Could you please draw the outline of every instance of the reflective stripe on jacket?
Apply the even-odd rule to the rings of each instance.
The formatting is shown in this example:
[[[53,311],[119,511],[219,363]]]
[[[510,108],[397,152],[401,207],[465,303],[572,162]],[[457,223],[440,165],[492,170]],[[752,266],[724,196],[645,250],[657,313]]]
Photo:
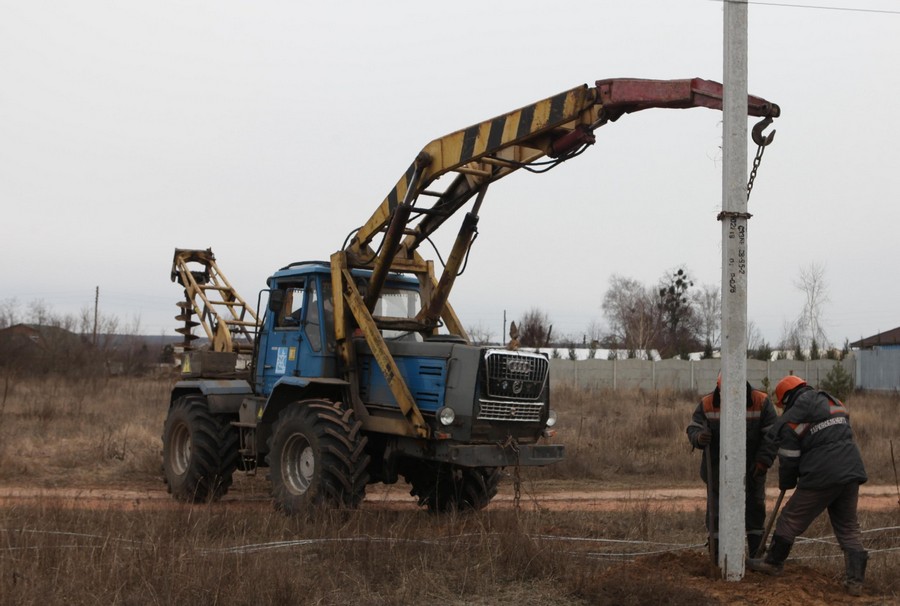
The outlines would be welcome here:
[[[867,476],[859,449],[854,439],[848,410],[840,401],[823,391],[817,391],[810,387],[805,387],[793,398],[771,433],[765,438],[775,440],[779,459],[779,488],[788,489],[797,486],[807,489],[818,490],[854,482],[863,483],[867,481]]]
[[[777,419],[777,413],[767,394],[763,391],[754,389],[748,383],[746,402],[746,458],[748,472],[753,466],[757,451],[762,443],[763,436],[772,428]],[[719,389],[717,388],[712,392],[702,397],[693,414],[691,422],[686,431],[693,448],[702,448],[697,441],[697,436],[707,428],[712,432],[712,439],[709,449],[712,458],[713,472],[717,477],[718,473],[720,434],[720,424],[721,414]],[[707,481],[706,462],[706,450],[701,461],[701,479]]]

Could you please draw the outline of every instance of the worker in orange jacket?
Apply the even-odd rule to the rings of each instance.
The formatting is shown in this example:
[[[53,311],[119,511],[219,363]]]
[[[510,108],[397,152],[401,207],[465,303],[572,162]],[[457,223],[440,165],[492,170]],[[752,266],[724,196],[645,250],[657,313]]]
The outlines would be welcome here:
[[[777,413],[766,392],[755,389],[747,382],[746,395],[746,464],[745,523],[747,544],[750,557],[754,556],[761,543],[765,522],[765,475],[757,476],[753,474],[757,452],[767,431],[772,427],[777,419]],[[711,534],[711,540],[718,544],[718,519],[720,428],[720,399],[721,377],[720,373],[714,390],[702,397],[686,430],[688,438],[692,446],[703,450],[700,473],[702,480],[708,485],[710,498],[707,503],[707,525],[712,524],[713,528],[708,528]],[[707,475],[707,453],[711,458],[712,479]]]

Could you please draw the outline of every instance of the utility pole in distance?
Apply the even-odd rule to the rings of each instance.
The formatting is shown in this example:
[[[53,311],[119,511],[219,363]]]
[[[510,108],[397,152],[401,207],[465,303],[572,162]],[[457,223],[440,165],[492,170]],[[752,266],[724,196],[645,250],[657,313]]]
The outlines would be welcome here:
[[[95,295],[94,318],[92,340],[92,344],[95,348],[97,344],[98,320],[99,294],[99,286],[95,286]]]
[[[747,122],[747,0],[724,0],[723,209],[719,216],[722,223],[722,343],[721,429],[719,483],[719,547],[718,562],[726,581],[739,581],[744,577],[746,435],[747,267]]]
[[[503,313],[503,326],[501,336],[501,345],[506,345],[506,332],[507,320],[506,311],[504,308]]]

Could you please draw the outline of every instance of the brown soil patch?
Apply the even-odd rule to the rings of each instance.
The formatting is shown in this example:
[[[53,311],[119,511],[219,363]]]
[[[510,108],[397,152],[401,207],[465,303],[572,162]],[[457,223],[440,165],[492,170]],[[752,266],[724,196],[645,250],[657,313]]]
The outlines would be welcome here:
[[[742,604],[766,606],[826,606],[836,604],[893,604],[884,598],[865,596],[856,599],[846,594],[837,575],[841,567],[835,566],[835,576],[827,575],[807,567],[789,562],[781,576],[775,577],[748,571],[741,581],[725,581],[713,574],[708,556],[697,552],[680,552],[643,557],[608,570],[600,583],[609,582],[613,587],[631,583],[648,585],[648,591],[657,594],[670,587],[679,595],[694,591],[698,596],[697,606],[705,604]]]
[[[522,490],[519,507],[526,511],[607,511],[630,510],[650,505],[656,510],[682,511],[701,510],[705,508],[705,491],[698,488],[664,488],[633,490],[571,490],[561,491],[538,489]],[[159,487],[125,488],[114,488],[103,486],[79,488],[36,488],[20,486],[0,486],[0,506],[37,504],[76,508],[84,508],[136,510],[186,506],[173,501],[161,483]],[[405,484],[399,483],[393,486],[377,485],[369,486],[363,508],[399,510],[417,508],[415,499],[411,497]],[[270,507],[270,499],[264,483],[256,482],[249,483],[236,477],[235,487],[220,501],[213,506],[228,508]],[[859,509],[869,511],[887,511],[900,506],[894,486],[861,486]],[[494,510],[515,508],[515,500],[510,486],[505,485],[488,508]],[[770,509],[777,495],[777,491],[769,490]]]

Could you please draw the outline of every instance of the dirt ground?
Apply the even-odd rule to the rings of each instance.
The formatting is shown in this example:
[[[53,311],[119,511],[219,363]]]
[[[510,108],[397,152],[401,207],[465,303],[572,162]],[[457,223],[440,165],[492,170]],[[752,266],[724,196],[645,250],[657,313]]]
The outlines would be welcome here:
[[[648,585],[647,596],[652,603],[667,604],[667,588],[677,588],[677,595],[693,592],[700,596],[696,606],[707,604],[745,604],[765,606],[823,606],[835,604],[894,604],[891,598],[867,595],[860,598],[848,597],[841,586],[842,565],[836,563],[833,574],[828,575],[798,563],[791,563],[782,576],[772,577],[748,571],[740,581],[728,582],[712,567],[708,555],[699,549],[638,557],[606,569],[597,583],[610,589],[609,603],[616,603],[615,588],[627,584]],[[656,510],[687,511],[704,509],[706,492],[699,488],[662,488],[642,490],[578,490],[574,487],[549,485],[523,487],[519,506],[525,511],[604,511],[625,510],[652,502]],[[23,486],[0,486],[0,507],[38,505],[77,509],[144,511],[190,506],[173,501],[161,484],[124,488],[101,486],[78,488],[38,488]],[[236,479],[235,486],[215,507],[236,510],[259,510],[272,508],[266,482],[260,478]],[[363,509],[415,510],[416,504],[404,485],[369,487]],[[859,505],[862,510],[886,511],[900,506],[895,486],[863,486]],[[516,506],[511,486],[503,484],[501,491],[488,508],[494,510],[510,509]],[[773,503],[778,491],[770,491],[769,497]]]
[[[698,606],[705,604],[742,604],[764,606],[826,606],[835,604],[884,605],[897,603],[873,596],[851,597],[845,593],[837,576],[838,570],[836,566],[834,576],[827,575],[802,565],[788,565],[781,576],[775,577],[748,571],[744,578],[737,582],[728,582],[715,577],[707,555],[697,552],[680,552],[639,558],[607,572],[610,583],[646,583],[651,577],[657,585],[668,585],[684,590],[694,590],[707,597],[708,602],[698,602]]]

